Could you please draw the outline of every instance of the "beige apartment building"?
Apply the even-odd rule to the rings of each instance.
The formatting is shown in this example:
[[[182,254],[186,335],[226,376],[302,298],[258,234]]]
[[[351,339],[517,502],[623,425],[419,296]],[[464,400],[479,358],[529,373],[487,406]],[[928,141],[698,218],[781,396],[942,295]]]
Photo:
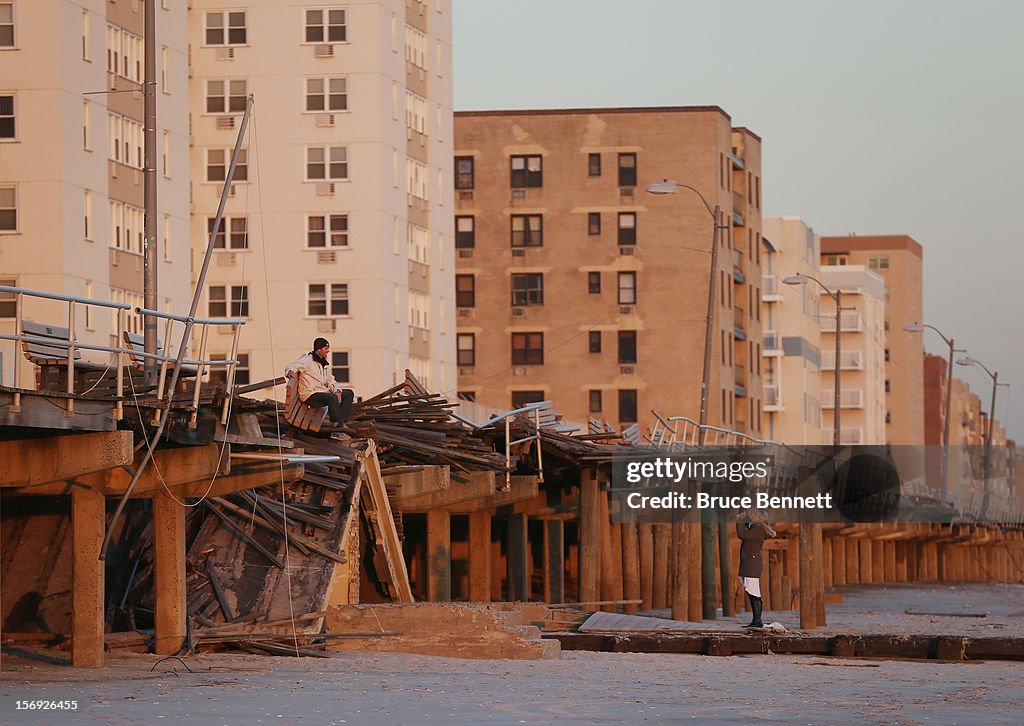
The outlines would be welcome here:
[[[816,285],[785,285],[783,279],[798,274],[819,277],[820,242],[813,230],[800,217],[770,217],[763,220],[764,239],[762,300],[764,401],[764,437],[791,445],[814,445],[831,442],[831,435],[822,440],[821,397],[822,362],[819,290]]]
[[[341,4],[256,0],[226,5],[214,0],[196,0],[190,4],[191,92],[192,242],[198,269],[247,96],[254,96],[254,111],[204,292],[203,314],[249,318],[240,340],[241,380],[274,378],[319,335],[331,341],[335,377],[353,387],[358,395],[371,395],[393,385],[408,367],[433,391],[456,387],[452,173],[452,26],[449,0],[351,0]],[[229,353],[226,336],[210,343],[215,356]]]
[[[885,352],[884,328],[886,313],[884,279],[864,265],[837,264],[821,266],[819,279],[831,291],[841,290],[840,331],[836,330],[836,306],[834,298],[816,285],[820,301],[819,325],[821,332],[822,377],[820,394],[822,410],[822,442],[834,442],[836,377],[838,373],[840,396],[840,444],[847,445],[886,443]],[[836,361],[834,336],[838,334],[842,336],[840,343],[840,361]]]
[[[99,0],[14,0],[0,3],[0,283],[63,294],[142,305],[143,301],[143,24],[142,3]],[[157,2],[157,175],[160,212],[156,223],[159,308],[186,314],[190,297],[188,226],[189,205],[187,56],[189,51],[185,3]],[[109,345],[115,322],[98,309],[79,309],[74,331],[81,342]],[[25,302],[24,318],[64,327],[67,323],[67,303]],[[0,366],[3,384],[12,383],[15,364],[25,366],[23,380],[33,380],[32,371],[12,342],[0,342]],[[15,313],[12,296],[0,297],[0,330],[13,334]],[[132,313],[127,322],[131,331],[141,333],[141,319]],[[85,351],[83,358],[104,361],[106,354]]]
[[[907,235],[822,237],[821,244],[823,264],[838,264],[865,265],[885,280],[886,318],[885,322],[886,396],[886,443],[901,445],[921,445],[925,442],[924,425],[924,335],[934,335],[927,330],[924,334],[907,332],[904,327],[915,322],[926,322],[923,311],[923,250],[920,244]]]
[[[463,397],[501,408],[549,398],[571,420],[600,419],[619,427],[639,423],[643,431],[653,423],[652,409],[664,416],[699,417],[714,210],[718,206],[720,235],[714,311],[708,423],[762,435],[761,209],[761,139],[749,130],[732,126],[730,117],[718,107],[459,112],[455,117],[455,163],[459,393]],[[694,187],[708,202],[681,185],[673,196],[645,194],[645,186],[665,178]]]

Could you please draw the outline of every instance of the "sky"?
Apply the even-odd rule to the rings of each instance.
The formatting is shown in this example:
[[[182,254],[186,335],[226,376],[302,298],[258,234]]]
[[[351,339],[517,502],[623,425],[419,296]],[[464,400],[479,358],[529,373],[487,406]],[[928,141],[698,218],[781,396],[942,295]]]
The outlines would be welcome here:
[[[1019,210],[1024,208],[1024,52],[1024,3],[1013,0],[861,0],[855,3],[815,0],[628,0],[453,0],[455,110],[640,106],[716,105],[763,138],[764,216],[798,215],[822,235],[908,234],[924,246],[924,321],[939,328],[1012,386],[999,389],[995,415],[1020,443],[1024,438],[1024,261]],[[992,380],[978,368],[957,368],[988,409]],[[925,331],[926,351],[946,356],[949,348],[931,331]]]

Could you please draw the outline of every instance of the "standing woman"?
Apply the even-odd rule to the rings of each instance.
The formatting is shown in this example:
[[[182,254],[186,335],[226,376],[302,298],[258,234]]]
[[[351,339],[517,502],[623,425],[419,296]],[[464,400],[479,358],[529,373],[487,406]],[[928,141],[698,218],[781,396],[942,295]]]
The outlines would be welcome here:
[[[776,536],[776,531],[767,523],[767,518],[751,506],[744,511],[737,517],[736,526],[737,535],[741,542],[740,555],[739,576],[751,607],[752,622],[744,628],[759,628],[764,627],[762,620],[763,605],[761,596],[759,579],[763,571],[763,560],[762,549],[765,539]]]

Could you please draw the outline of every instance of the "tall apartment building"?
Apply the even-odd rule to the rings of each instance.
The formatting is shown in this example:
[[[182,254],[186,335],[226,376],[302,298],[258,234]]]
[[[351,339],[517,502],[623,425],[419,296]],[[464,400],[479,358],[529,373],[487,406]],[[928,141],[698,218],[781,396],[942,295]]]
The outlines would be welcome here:
[[[256,0],[226,5],[215,0],[194,0],[190,11],[193,253],[199,261],[216,208],[247,95],[254,95],[254,111],[204,292],[202,313],[212,316],[241,316],[249,319],[240,339],[241,380],[275,377],[319,335],[331,340],[335,376],[366,396],[391,386],[408,366],[428,387],[438,391],[455,388],[454,254],[453,250],[451,16],[448,0],[359,0],[311,5],[297,0]],[[226,336],[209,344],[214,357],[229,353]]]
[[[832,291],[841,290],[840,330],[836,330],[836,307],[834,298],[816,285],[821,303],[820,316],[822,367],[821,393],[823,443],[834,442],[836,377],[838,372],[840,396],[840,444],[886,444],[886,381],[884,323],[886,314],[884,281],[873,270],[861,265],[827,265],[820,268],[820,281]],[[836,362],[835,339],[836,334],[843,336],[840,342],[840,360]]]
[[[907,235],[823,237],[821,243],[823,264],[865,265],[885,279],[886,315],[885,335],[886,364],[886,443],[901,445],[921,445],[924,441],[924,342],[922,333],[910,333],[904,330],[905,326],[915,322],[927,322],[923,315],[923,250],[920,244]]]
[[[819,291],[815,284],[791,286],[782,283],[786,277],[798,274],[819,277],[820,241],[813,231],[800,217],[772,217],[763,219],[764,241],[762,300],[764,400],[764,426],[766,438],[792,445],[813,445],[831,442],[831,436],[822,439],[821,405],[821,380],[822,362]]]
[[[603,419],[617,426],[653,424],[651,412],[699,418],[714,206],[721,208],[709,398],[709,423],[762,435],[761,407],[761,139],[747,129],[732,127],[730,117],[718,107],[459,112],[455,116],[455,160],[459,392],[462,397],[503,408],[551,398],[570,420]],[[683,186],[671,197],[644,194],[645,185],[671,178],[700,191],[709,206]]]
[[[16,0],[0,3],[0,284],[142,305],[144,230],[143,195],[143,3],[96,0]],[[187,12],[184,3],[157,2],[157,172],[160,214],[157,220],[158,303],[161,309],[185,313],[190,295],[188,241],[188,165]],[[94,308],[76,314],[76,335],[81,342],[109,345],[114,321]],[[26,302],[25,319],[66,326],[67,304],[35,301]],[[11,384],[15,365],[28,365],[11,342],[0,343],[2,383]],[[0,300],[0,329],[13,333],[15,305],[10,297]],[[141,332],[139,316],[128,316],[131,330]],[[107,355],[85,351],[83,358],[105,361]],[[26,366],[24,380],[32,380],[32,371]]]

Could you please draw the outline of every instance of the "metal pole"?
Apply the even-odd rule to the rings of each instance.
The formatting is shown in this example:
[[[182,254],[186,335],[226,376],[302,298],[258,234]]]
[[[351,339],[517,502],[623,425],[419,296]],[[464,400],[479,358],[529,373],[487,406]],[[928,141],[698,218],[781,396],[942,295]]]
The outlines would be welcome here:
[[[156,108],[156,43],[155,0],[145,0],[145,33],[144,81],[143,85],[144,99],[144,157],[143,166],[144,176],[144,307],[151,310],[159,310],[158,296],[157,217],[156,134],[157,113]],[[157,351],[157,319],[152,316],[145,316],[143,321],[144,329],[144,351],[154,355]],[[146,358],[147,381],[151,383],[156,377],[157,361],[153,358]]]
[[[841,292],[838,288],[835,292],[830,292],[836,303],[835,359],[834,382],[834,438],[833,447],[837,454],[841,445],[841,418],[840,414],[841,396],[841,316],[842,312],[841,297]]]
[[[703,446],[708,413],[708,400],[710,384],[711,358],[714,333],[714,312],[716,304],[716,283],[718,276],[718,257],[720,218],[720,205],[715,205],[713,213],[713,228],[706,324],[702,380],[699,420],[698,441],[698,446]]]
[[[998,372],[991,373],[992,383],[992,391],[987,433],[984,450],[983,461],[984,493],[981,514],[981,518],[985,518],[988,512],[990,495],[990,463],[992,439],[994,431],[996,394],[998,385]]]
[[[944,502],[948,493],[949,484],[948,480],[949,468],[950,433],[951,419],[951,397],[954,360],[954,338],[947,341],[949,345],[949,350],[946,393],[944,430],[943,435],[943,451],[941,473],[941,493]]]

